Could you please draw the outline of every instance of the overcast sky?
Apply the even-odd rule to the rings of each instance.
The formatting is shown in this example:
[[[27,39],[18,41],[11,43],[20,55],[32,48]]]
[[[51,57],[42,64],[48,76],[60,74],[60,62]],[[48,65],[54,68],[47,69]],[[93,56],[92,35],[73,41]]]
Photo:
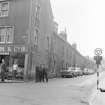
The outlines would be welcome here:
[[[93,56],[94,54],[94,49],[98,47],[102,48],[103,49],[103,53],[105,53],[105,0],[50,0],[52,5],[52,8],[55,20],[58,22],[59,26],[59,30],[63,30],[65,27],[67,28],[68,40],[71,44],[75,42],[77,43],[77,47],[81,54],[86,55],[84,56],[90,55],[88,56]],[[105,57],[105,54],[104,55]]]

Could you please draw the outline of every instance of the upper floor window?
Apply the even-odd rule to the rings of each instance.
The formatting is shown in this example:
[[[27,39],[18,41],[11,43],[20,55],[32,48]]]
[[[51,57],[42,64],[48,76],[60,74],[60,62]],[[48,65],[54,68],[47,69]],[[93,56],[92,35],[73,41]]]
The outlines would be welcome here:
[[[35,28],[34,33],[34,44],[35,46],[38,45],[38,36],[40,33],[39,34],[39,29],[37,28]]]
[[[13,27],[9,26],[11,27],[8,26],[6,27],[0,27],[0,43],[13,43],[13,34],[14,30]]]
[[[8,16],[9,6],[9,2],[4,1],[0,1],[0,17],[4,17]]]
[[[36,11],[35,20],[35,26],[38,27],[39,27],[40,21],[39,17],[40,13],[40,6],[37,2],[36,4],[35,13]]]

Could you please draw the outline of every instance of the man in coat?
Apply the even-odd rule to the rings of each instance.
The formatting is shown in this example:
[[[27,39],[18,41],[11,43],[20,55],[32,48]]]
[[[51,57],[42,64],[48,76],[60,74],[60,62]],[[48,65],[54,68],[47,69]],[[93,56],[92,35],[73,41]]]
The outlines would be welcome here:
[[[39,82],[40,80],[40,69],[39,71],[40,67],[38,66],[36,66],[36,82]]]
[[[1,70],[1,81],[4,82],[5,80],[6,67],[6,63],[5,63],[4,59],[2,59]]]
[[[44,63],[43,66],[43,73],[42,71],[43,77],[42,75],[43,83],[45,78],[46,82],[48,82],[48,69],[45,65]]]

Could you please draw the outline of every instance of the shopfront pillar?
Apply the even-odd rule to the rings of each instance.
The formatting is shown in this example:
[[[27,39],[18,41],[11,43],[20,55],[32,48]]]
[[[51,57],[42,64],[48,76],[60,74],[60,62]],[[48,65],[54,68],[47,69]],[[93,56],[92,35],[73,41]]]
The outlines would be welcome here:
[[[27,81],[28,79],[28,63],[29,59],[28,61],[29,58],[29,54],[27,53],[26,52],[25,56],[24,69],[24,81]]]

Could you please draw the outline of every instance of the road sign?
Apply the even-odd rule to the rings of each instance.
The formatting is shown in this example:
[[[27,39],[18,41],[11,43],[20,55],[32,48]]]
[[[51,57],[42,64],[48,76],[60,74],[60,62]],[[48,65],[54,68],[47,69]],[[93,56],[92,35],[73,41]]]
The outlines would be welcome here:
[[[102,60],[102,56],[94,56],[94,60],[95,60],[97,65],[100,65]]]
[[[102,53],[102,49],[100,48],[96,48],[95,51],[95,55],[100,56]]]

